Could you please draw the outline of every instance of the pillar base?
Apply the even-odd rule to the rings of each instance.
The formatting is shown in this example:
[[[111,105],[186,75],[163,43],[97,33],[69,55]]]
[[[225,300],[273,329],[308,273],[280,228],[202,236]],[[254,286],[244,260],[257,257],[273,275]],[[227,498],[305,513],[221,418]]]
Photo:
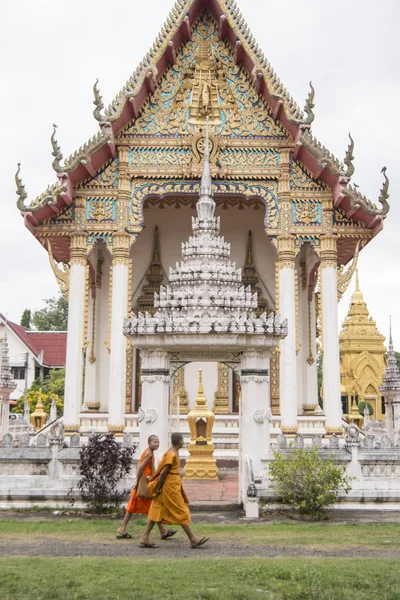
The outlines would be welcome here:
[[[244,502],[244,504],[245,514],[246,518],[259,518],[259,512],[260,502],[259,498],[249,498],[247,497]]]
[[[187,447],[190,455],[187,459],[184,469],[184,479],[199,480],[218,480],[218,469],[214,455],[213,457],[214,446],[209,444],[205,445],[191,444]]]
[[[229,408],[229,406],[219,405],[214,405],[212,411],[213,409],[214,414],[219,415],[227,415],[230,413]]]
[[[318,405],[314,403],[315,404],[303,404],[302,407],[303,413],[306,415],[314,414],[314,412]]]
[[[294,436],[297,434],[299,427],[298,425],[289,426],[281,425],[280,428],[282,434],[289,436],[293,435]]]
[[[80,431],[81,424],[64,424],[64,434],[67,435],[71,435]]]
[[[89,412],[99,412],[100,407],[100,403],[98,402],[86,402],[86,407]]]
[[[124,424],[118,425],[114,425],[108,424],[107,427],[109,432],[112,433],[117,436],[122,436],[126,427],[126,425]]]
[[[341,437],[343,434],[343,427],[331,427],[325,426],[325,433],[324,437],[329,437],[334,434],[335,434],[339,437]]]

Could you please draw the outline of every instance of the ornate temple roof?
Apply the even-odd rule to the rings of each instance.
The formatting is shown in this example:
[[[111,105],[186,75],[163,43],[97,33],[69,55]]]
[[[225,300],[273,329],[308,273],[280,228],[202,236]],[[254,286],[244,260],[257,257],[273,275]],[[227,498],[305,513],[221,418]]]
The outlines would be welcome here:
[[[282,124],[294,140],[294,158],[300,160],[316,178],[332,187],[335,208],[340,207],[349,217],[353,217],[377,234],[382,226],[382,222],[389,210],[388,199],[388,180],[383,167],[384,183],[378,200],[379,208],[348,183],[354,172],[353,159],[354,144],[351,138],[343,163],[335,157],[311,134],[311,125],[314,119],[314,90],[312,86],[303,111],[296,104],[261,51],[234,0],[177,0],[153,46],[106,110],[96,83],[94,87],[95,105],[94,116],[100,126],[100,131],[63,162],[63,156],[55,137],[55,129],[52,136],[53,165],[59,180],[27,206],[27,195],[18,170],[16,175],[18,206],[24,217],[26,226],[33,231],[35,226],[73,204],[75,186],[89,177],[94,177],[101,167],[111,158],[116,156],[116,136],[131,121],[137,119],[144,102],[154,91],[159,80],[168,67],[175,63],[177,50],[186,42],[191,40],[193,23],[203,9],[210,10],[217,20],[220,39],[228,40],[234,50],[236,63],[244,67],[252,80],[256,92],[263,97],[271,109],[274,119]]]
[[[252,293],[251,286],[245,288],[242,283],[242,273],[230,259],[230,244],[219,235],[220,227],[220,217],[215,217],[215,202],[212,195],[212,185],[209,158],[208,124],[207,126],[204,157],[204,168],[200,186],[200,196],[196,206],[198,217],[192,217],[192,228],[193,234],[186,243],[182,243],[182,261],[169,270],[169,285],[160,287],[160,293],[154,294],[154,307],[158,310],[154,315],[132,312],[130,320],[125,320],[124,333],[128,335],[171,334],[258,334],[284,338],[287,334],[287,322],[281,322],[280,318],[271,313],[257,317],[255,313],[258,307],[257,293]]]
[[[359,352],[363,349],[384,355],[387,351],[384,345],[385,337],[378,330],[375,322],[371,317],[359,285],[358,270],[356,270],[356,286],[353,294],[348,312],[342,326],[342,330],[339,337],[341,353],[346,352]]]
[[[390,392],[400,392],[400,371],[397,364],[396,355],[393,345],[391,323],[390,324],[390,328],[389,349],[387,355],[387,364],[382,384],[378,390],[383,394]]]

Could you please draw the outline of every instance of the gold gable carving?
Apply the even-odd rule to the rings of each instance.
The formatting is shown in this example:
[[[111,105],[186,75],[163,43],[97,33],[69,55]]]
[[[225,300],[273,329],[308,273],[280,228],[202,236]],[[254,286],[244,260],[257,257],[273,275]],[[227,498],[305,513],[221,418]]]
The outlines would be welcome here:
[[[169,68],[157,84],[154,93],[146,99],[138,118],[126,126],[121,135],[174,135],[178,134],[195,135],[204,125],[208,116],[212,131],[217,136],[245,137],[258,136],[270,139],[291,139],[290,135],[280,123],[274,121],[271,110],[265,100],[258,94],[250,77],[244,68],[235,64],[233,49],[229,43],[218,39],[218,25],[213,15],[207,11],[203,11],[194,23],[192,31],[192,41],[186,43],[177,50],[175,64]]]
[[[118,158],[112,158],[106,162],[95,176],[87,179],[82,182],[78,185],[76,189],[107,189],[116,188],[118,184]]]

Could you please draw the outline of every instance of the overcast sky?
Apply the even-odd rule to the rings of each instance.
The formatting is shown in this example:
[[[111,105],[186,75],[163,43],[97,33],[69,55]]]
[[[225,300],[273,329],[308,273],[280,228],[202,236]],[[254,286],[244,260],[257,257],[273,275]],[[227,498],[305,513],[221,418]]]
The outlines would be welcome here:
[[[58,139],[66,157],[99,130],[92,114],[92,87],[97,76],[106,106],[121,88],[150,47],[173,4],[172,0],[113,0],[1,0],[0,41],[1,189],[0,246],[0,310],[18,323],[24,308],[41,309],[43,300],[59,292],[45,251],[24,226],[17,209],[14,178],[17,163],[22,162],[22,177],[31,201],[56,179],[52,167],[50,139],[53,121],[59,126]],[[393,315],[394,344],[400,349],[400,251],[399,165],[400,47],[399,43],[400,1],[392,0],[239,0],[238,5],[269,61],[292,96],[303,107],[311,79],[316,90],[314,135],[341,160],[344,156],[349,131],[355,140],[356,171],[353,180],[371,200],[376,201],[382,181],[381,168],[386,164],[390,183],[391,209],[383,231],[361,252],[359,264],[360,284],[371,313],[383,335],[388,333],[389,314]],[[349,290],[338,307],[341,321],[347,312],[350,296]]]

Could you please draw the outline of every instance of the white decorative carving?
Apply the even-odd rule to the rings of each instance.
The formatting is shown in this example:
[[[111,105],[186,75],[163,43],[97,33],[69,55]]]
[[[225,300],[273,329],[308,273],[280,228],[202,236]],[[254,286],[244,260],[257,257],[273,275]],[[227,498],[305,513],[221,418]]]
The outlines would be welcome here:
[[[263,424],[267,419],[270,423],[272,420],[272,414],[270,409],[266,410],[267,409],[257,409],[253,414],[253,418],[256,423],[261,424]]]
[[[240,377],[240,382],[242,383],[246,383],[253,382],[257,384],[261,384],[267,382],[268,380],[268,376],[256,375],[246,375]]]
[[[138,411],[138,421],[139,423],[143,421],[143,419],[145,423],[154,423],[157,419],[157,414],[156,410],[152,408],[148,408],[144,410],[141,406]]]
[[[143,382],[150,383],[154,383],[158,381],[160,381],[163,383],[170,383],[170,377],[165,375],[159,375],[154,374],[150,375],[142,375],[141,378],[142,384]]]
[[[258,306],[257,293],[252,293],[251,286],[245,288],[242,283],[242,273],[230,259],[230,245],[220,235],[220,218],[215,216],[215,202],[212,196],[212,189],[207,141],[206,139],[204,159],[204,169],[200,187],[200,197],[197,203],[197,217],[192,217],[192,228],[193,234],[186,243],[182,244],[182,261],[169,270],[169,286],[160,286],[160,293],[155,293],[154,305],[158,310],[154,315],[132,312],[130,319],[124,322],[124,334],[129,335],[162,334],[254,334],[267,335],[282,338],[287,335],[287,321],[281,322],[280,317],[265,313],[258,317],[254,313]]]

